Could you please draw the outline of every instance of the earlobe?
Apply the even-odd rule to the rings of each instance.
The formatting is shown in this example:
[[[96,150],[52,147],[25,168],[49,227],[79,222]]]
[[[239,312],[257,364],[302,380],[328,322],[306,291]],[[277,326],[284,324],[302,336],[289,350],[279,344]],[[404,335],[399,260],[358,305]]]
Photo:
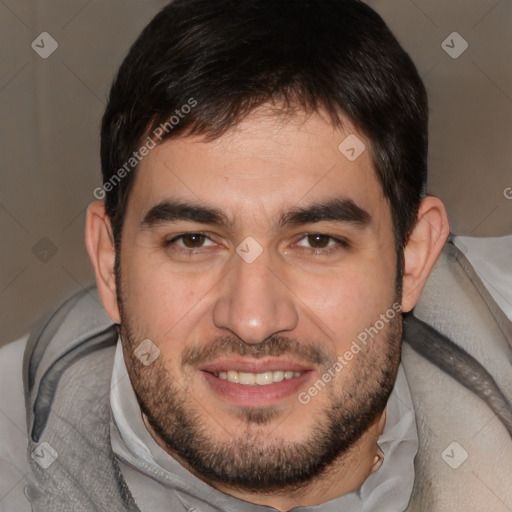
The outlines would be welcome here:
[[[85,243],[89,256],[94,267],[97,287],[100,297],[108,315],[116,323],[120,324],[120,316],[117,302],[117,298],[115,274],[115,249],[110,220],[105,211],[104,203],[101,201],[94,201],[88,206],[86,218],[85,233]]]
[[[444,246],[450,232],[449,223],[445,207],[439,198],[432,196],[427,196],[421,202],[418,213],[418,220],[410,236],[404,251],[404,266],[402,296],[402,311],[407,312],[413,309],[419,298],[429,274]]]

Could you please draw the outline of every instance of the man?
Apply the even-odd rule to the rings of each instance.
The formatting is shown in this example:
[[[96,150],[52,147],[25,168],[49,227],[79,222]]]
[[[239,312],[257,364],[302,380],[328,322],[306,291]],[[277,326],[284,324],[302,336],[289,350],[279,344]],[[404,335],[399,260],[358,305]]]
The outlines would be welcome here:
[[[94,292],[73,298],[31,335],[25,354],[24,371],[29,445],[26,495],[34,510],[143,510],[234,511],[443,510],[443,499],[431,504],[426,491],[433,482],[414,479],[424,460],[414,458],[428,439],[418,436],[413,400],[401,359],[402,315],[412,311],[450,232],[442,201],[426,194],[427,99],[415,67],[377,14],[356,0],[294,2],[175,0],[154,18],[130,50],[114,82],[102,126],[102,184],[87,212],[86,243],[96,274],[97,291],[109,320],[94,302]],[[411,343],[422,351],[421,338],[461,356],[463,368],[480,372],[478,364],[427,327],[410,318]],[[497,401],[495,421],[507,422],[508,401],[489,377],[489,392]]]

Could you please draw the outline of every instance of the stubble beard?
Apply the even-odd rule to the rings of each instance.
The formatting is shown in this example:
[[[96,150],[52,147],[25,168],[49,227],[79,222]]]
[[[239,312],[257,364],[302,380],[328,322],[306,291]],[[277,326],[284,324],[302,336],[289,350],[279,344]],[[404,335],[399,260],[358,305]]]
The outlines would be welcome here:
[[[391,393],[399,366],[402,329],[402,319],[399,313],[355,355],[351,368],[343,368],[340,372],[350,372],[350,378],[344,378],[342,385],[332,385],[322,390],[329,395],[328,403],[316,420],[314,429],[300,442],[289,442],[278,430],[265,429],[283,413],[276,408],[241,408],[233,417],[246,427],[236,431],[228,441],[218,441],[212,434],[212,420],[201,405],[164,365],[162,356],[146,367],[137,359],[134,350],[143,339],[124,308],[124,300],[119,300],[121,315],[121,336],[123,341],[125,358],[132,385],[142,411],[160,443],[169,454],[185,462],[189,469],[206,481],[253,493],[292,490],[302,487],[319,476],[334,463],[341,460],[374,422],[384,409]],[[312,343],[309,349],[302,349],[304,345],[288,338],[272,337],[257,345],[248,345],[235,338],[221,338],[212,344],[230,348],[229,352],[243,355],[295,355],[297,349],[302,357],[317,350]]]

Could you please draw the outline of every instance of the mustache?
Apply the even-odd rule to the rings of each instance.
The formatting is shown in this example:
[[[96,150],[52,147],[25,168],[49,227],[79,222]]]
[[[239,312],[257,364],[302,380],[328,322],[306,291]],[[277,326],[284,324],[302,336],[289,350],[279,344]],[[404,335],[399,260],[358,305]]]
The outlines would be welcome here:
[[[225,336],[219,337],[209,344],[199,347],[189,347],[183,351],[181,365],[186,366],[199,367],[207,364],[223,356],[230,355],[235,355],[254,358],[290,356],[305,362],[323,366],[327,368],[333,365],[337,358],[336,353],[313,343],[301,343],[295,339],[277,335],[272,335],[258,344],[249,344],[234,336]]]

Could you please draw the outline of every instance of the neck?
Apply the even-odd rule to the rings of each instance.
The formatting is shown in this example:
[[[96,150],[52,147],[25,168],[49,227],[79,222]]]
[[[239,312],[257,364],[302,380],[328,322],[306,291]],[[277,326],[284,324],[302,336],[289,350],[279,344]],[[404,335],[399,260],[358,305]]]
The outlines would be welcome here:
[[[216,482],[210,482],[197,473],[183,460],[173,453],[169,454],[189,471],[209,485],[226,494],[253,504],[271,507],[281,512],[286,512],[297,506],[315,506],[343,496],[358,489],[370,475],[379,469],[383,461],[383,454],[377,444],[378,439],[384,428],[386,415],[384,411],[356,443],[323,473],[298,489],[291,490],[287,489],[269,493],[255,493],[232,487]],[[168,449],[165,444],[154,431],[144,415],[142,416],[147,429],[158,444],[169,453]]]

